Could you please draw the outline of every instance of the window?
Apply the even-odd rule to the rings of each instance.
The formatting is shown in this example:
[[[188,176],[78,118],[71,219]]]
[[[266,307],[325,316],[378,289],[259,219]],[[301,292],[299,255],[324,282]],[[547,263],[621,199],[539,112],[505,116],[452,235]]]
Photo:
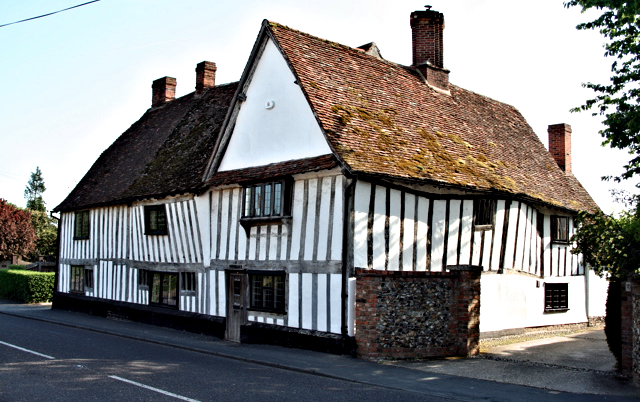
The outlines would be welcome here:
[[[196,290],[196,277],[195,272],[180,272],[180,289],[181,293],[186,292],[193,294],[195,294]]]
[[[552,216],[551,220],[552,242],[569,242],[569,230],[568,226],[569,218],[562,216]]]
[[[158,272],[151,272],[151,285],[150,303],[171,307],[178,307],[178,275],[174,273]]]
[[[151,206],[144,206],[145,228],[145,235],[167,235],[167,223],[165,205],[155,205]]]
[[[564,311],[568,310],[568,283],[545,283],[545,311]]]
[[[94,285],[94,272],[93,268],[85,268],[84,275],[84,284],[85,290],[92,291],[93,291]]]
[[[75,213],[74,235],[74,239],[77,240],[85,239],[89,239],[89,211],[79,211]]]
[[[70,269],[70,292],[79,293],[84,293],[85,280],[84,277],[85,271],[85,267],[80,265],[72,265]]]
[[[260,183],[247,186],[244,189],[244,197],[243,218],[260,218],[279,217],[287,215],[285,191],[286,183],[283,181],[273,181],[275,182]]]
[[[496,209],[496,201],[487,199],[480,199],[474,201],[474,224],[477,229],[489,229],[493,226],[494,222],[494,218]]]
[[[148,273],[149,271],[141,269],[139,269],[138,272],[138,276],[137,280],[138,288],[142,290],[148,290],[149,283],[148,278],[149,278]]]
[[[250,308],[256,310],[275,312],[279,313],[283,313],[285,309],[285,273],[250,273],[250,288],[251,295]]]

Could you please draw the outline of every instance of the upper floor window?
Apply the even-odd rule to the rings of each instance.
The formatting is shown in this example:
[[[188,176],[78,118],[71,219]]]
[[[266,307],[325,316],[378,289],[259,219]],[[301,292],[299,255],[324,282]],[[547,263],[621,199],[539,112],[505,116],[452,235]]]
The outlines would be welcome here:
[[[473,217],[474,221],[474,224],[477,229],[488,229],[493,226],[496,209],[496,200],[488,199],[480,199],[474,201],[474,213]]]
[[[89,239],[89,233],[90,229],[89,220],[89,211],[79,211],[75,212],[74,233],[74,239],[78,240],[81,239]]]
[[[168,233],[167,226],[167,221],[165,205],[153,205],[144,207],[145,227],[145,235],[165,235]]]
[[[287,215],[286,190],[286,182],[282,180],[280,181],[268,182],[249,185],[244,187],[244,195],[243,218],[262,218],[279,217]]]
[[[551,233],[553,242],[569,242],[569,218],[565,216],[551,216]]]

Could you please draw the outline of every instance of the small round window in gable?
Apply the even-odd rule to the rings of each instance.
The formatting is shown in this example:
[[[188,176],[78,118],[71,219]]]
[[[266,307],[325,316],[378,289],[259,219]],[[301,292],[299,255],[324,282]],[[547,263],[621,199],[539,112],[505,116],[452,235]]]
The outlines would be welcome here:
[[[274,108],[275,106],[275,101],[271,100],[270,100],[265,103],[265,109],[270,110]]]

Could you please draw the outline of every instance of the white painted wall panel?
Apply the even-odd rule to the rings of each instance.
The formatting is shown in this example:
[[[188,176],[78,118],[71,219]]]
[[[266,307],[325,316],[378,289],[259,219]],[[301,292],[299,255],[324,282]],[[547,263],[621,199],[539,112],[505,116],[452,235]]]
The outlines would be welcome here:
[[[328,154],[332,153],[299,85],[295,84],[296,79],[276,46],[269,40],[259,60],[248,87],[245,92],[248,98],[241,105],[233,131],[218,171],[230,170]],[[265,108],[266,102],[274,102],[274,108]]]
[[[371,184],[364,182],[357,182],[355,187],[354,196],[354,235],[353,242],[354,266],[358,268],[368,268],[367,252],[368,236],[367,230],[368,220],[368,213],[370,205]]]

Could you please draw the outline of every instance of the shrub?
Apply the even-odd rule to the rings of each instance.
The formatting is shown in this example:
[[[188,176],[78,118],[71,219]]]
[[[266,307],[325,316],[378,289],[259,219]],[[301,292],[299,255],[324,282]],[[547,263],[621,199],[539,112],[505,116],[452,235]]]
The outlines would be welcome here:
[[[48,302],[52,300],[55,277],[55,273],[48,273],[34,272],[22,270],[9,269],[0,271],[0,298],[8,299],[30,303]]]
[[[605,332],[608,345],[611,352],[614,356],[616,360],[616,365],[619,369],[621,366],[622,352],[622,332],[621,327],[622,323],[621,308],[621,281],[611,280],[609,283],[606,305],[605,328]]]

